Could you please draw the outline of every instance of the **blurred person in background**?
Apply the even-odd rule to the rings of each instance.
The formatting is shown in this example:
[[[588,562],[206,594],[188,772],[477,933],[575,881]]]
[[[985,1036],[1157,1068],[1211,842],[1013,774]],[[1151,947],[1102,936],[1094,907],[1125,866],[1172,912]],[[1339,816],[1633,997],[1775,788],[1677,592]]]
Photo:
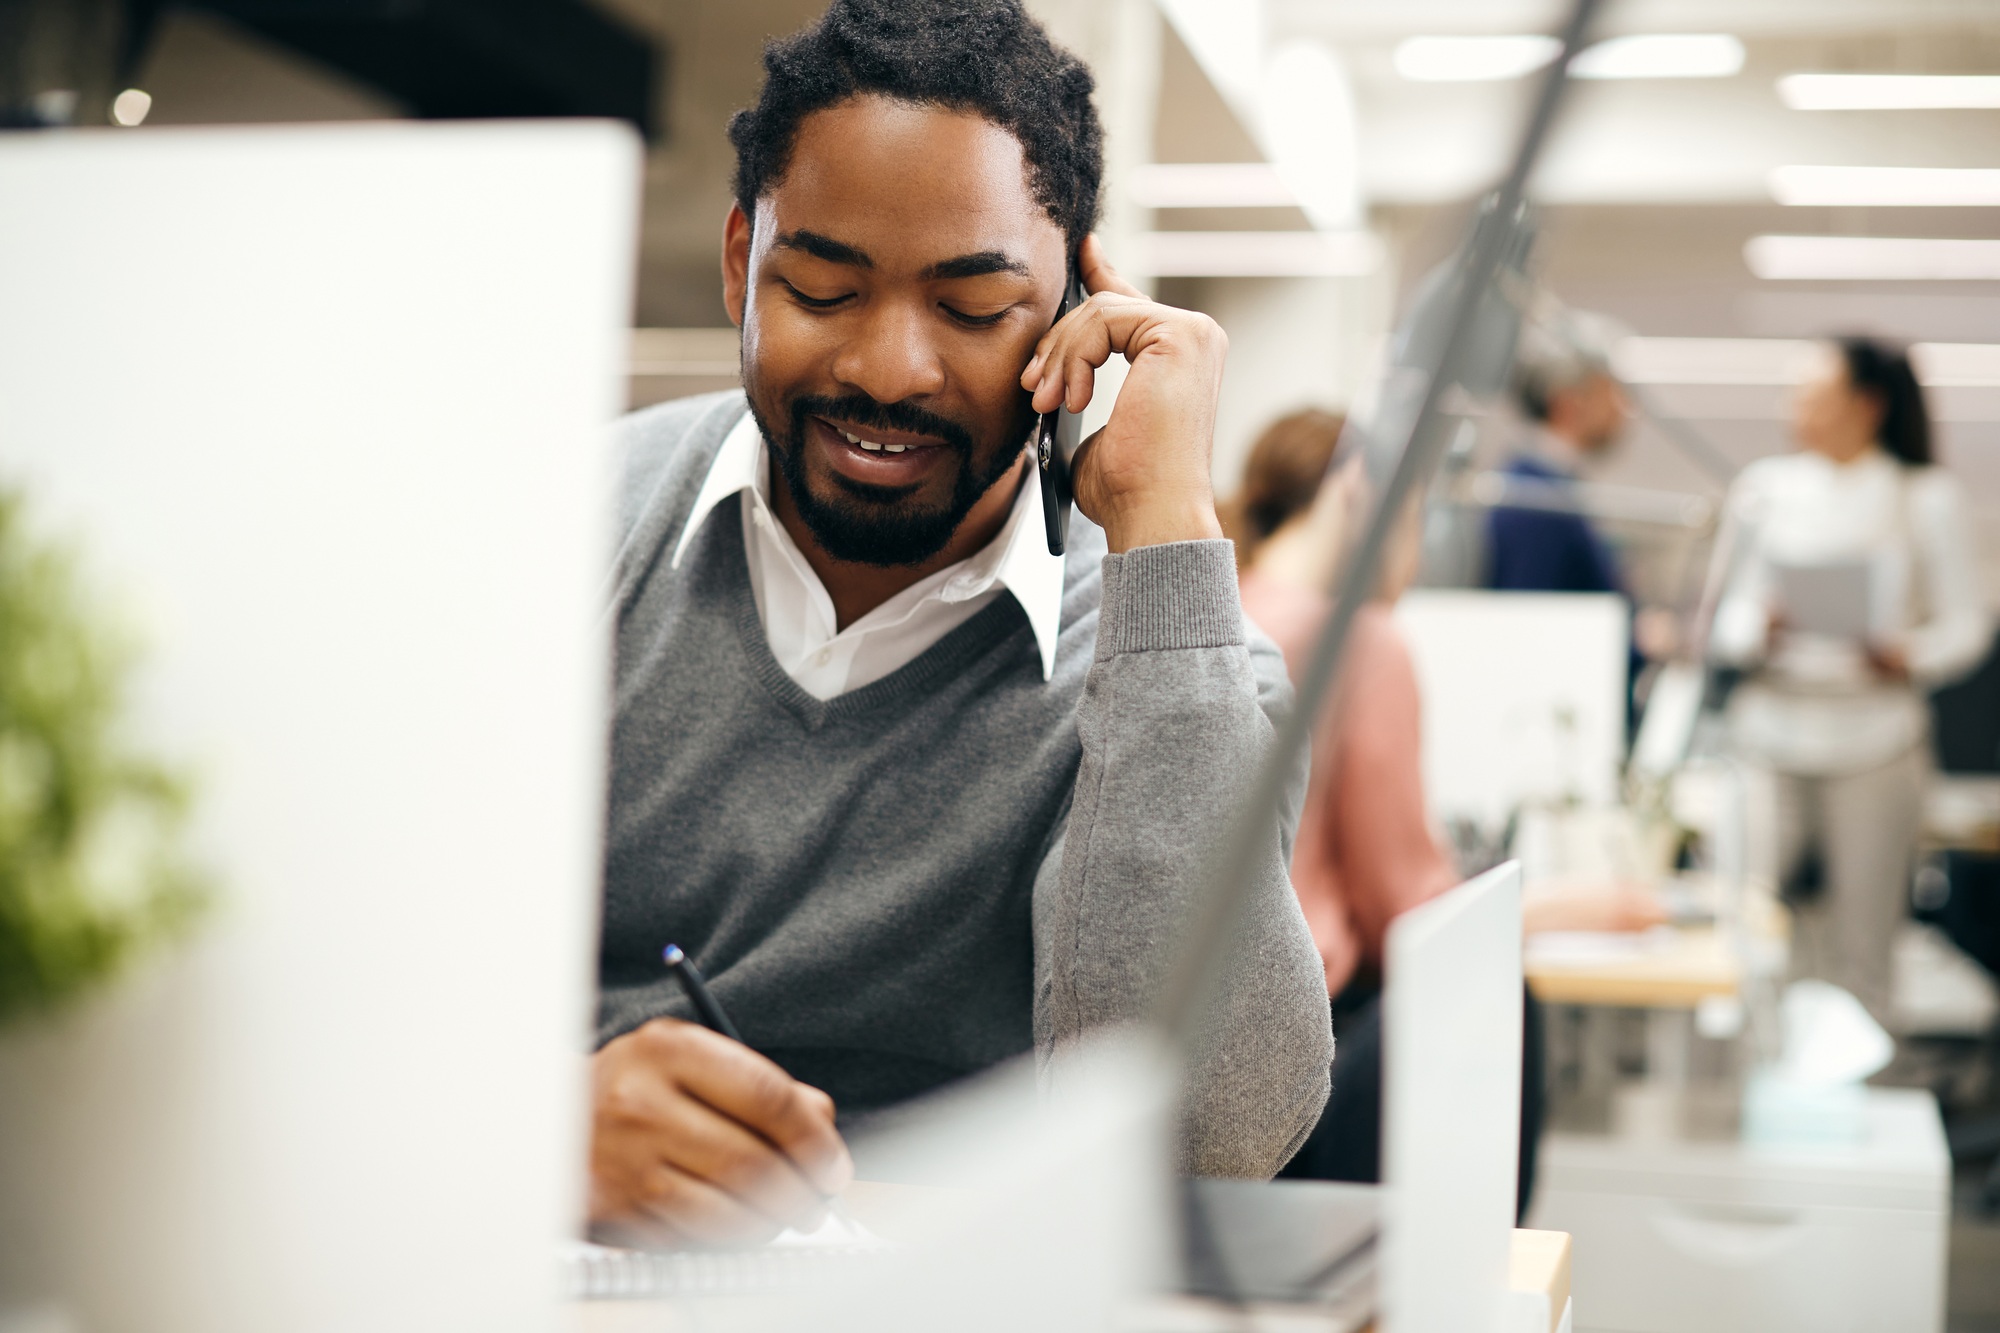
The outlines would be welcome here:
[[[1307,796],[1294,848],[1291,879],[1320,953],[1337,1039],[1332,1095],[1314,1132],[1282,1173],[1293,1178],[1371,1181],[1380,1179],[1381,973],[1387,931],[1395,917],[1454,886],[1462,877],[1428,826],[1421,771],[1420,700],[1414,663],[1390,609],[1417,573],[1420,511],[1414,504],[1390,544],[1377,596],[1357,614],[1336,691],[1315,736]],[[1339,415],[1308,409],[1276,420],[1252,446],[1241,491],[1223,510],[1224,526],[1237,543],[1244,611],[1278,643],[1294,676],[1302,669],[1332,607],[1333,580],[1352,522],[1354,468],[1328,473],[1344,423]],[[1650,895],[1622,888],[1578,890],[1524,905],[1525,929],[1643,929],[1664,919]],[[1531,999],[1525,1023],[1520,1207],[1527,1207],[1541,1117],[1542,1061],[1540,1017]]]
[[[1906,911],[1928,764],[1928,712],[1922,695],[1977,665],[1990,633],[1963,488],[1933,461],[1929,417],[1907,356],[1873,341],[1853,337],[1827,345],[1794,403],[1795,452],[1751,463],[1732,486],[1718,558],[1729,563],[1709,643],[1712,657],[1750,673],[1729,700],[1732,735],[1741,750],[1779,775],[1780,885],[1794,912],[1793,973],[1828,980],[1852,992],[1881,1020],[1890,1008],[1892,938]],[[1870,627],[1862,636],[1798,623],[1806,608],[1785,605],[1787,571],[1859,566],[1853,621]]]
[[[1575,509],[1574,485],[1586,461],[1605,456],[1630,426],[1631,407],[1611,368],[1608,336],[1595,320],[1543,301],[1522,324],[1512,381],[1515,400],[1532,427],[1524,444],[1500,471],[1529,495],[1545,494],[1553,507],[1496,505],[1489,518],[1485,585],[1493,590],[1625,594],[1625,585],[1612,550],[1588,519]]]
[[[1577,483],[1588,462],[1604,458],[1624,436],[1633,418],[1632,406],[1611,365],[1613,325],[1544,297],[1536,302],[1521,327],[1511,382],[1516,404],[1531,424],[1525,443],[1500,470],[1524,503],[1496,505],[1489,515],[1484,586],[1497,591],[1617,594],[1634,606],[1628,658],[1628,728],[1636,727],[1638,712],[1634,691],[1646,661],[1669,658],[1680,643],[1679,622],[1669,609],[1636,607],[1613,549],[1581,509]]]

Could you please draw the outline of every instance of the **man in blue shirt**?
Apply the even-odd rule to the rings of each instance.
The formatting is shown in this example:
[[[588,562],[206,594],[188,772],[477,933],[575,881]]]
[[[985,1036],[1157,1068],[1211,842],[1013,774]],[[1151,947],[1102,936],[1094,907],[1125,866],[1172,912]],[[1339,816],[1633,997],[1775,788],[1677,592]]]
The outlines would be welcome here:
[[[1545,312],[1524,324],[1512,383],[1517,402],[1534,427],[1526,446],[1503,467],[1512,497],[1524,503],[1494,507],[1490,514],[1485,585],[1494,590],[1624,594],[1626,589],[1613,552],[1588,519],[1576,509],[1576,478],[1586,460],[1605,454],[1623,434],[1631,417],[1630,405],[1610,366],[1607,343],[1590,319],[1573,311]]]

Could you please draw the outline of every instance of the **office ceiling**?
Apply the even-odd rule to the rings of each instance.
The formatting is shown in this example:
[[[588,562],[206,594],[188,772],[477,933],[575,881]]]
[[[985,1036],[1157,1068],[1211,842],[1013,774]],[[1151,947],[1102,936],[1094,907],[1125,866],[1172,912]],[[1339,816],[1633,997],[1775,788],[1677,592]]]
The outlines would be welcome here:
[[[1604,32],[1654,32],[1730,31],[1742,36],[1763,35],[1829,36],[1847,33],[1889,32],[1908,33],[1926,29],[1947,29],[1991,19],[1992,6],[1983,0],[1611,0],[1600,12]],[[1265,12],[1273,33],[1311,33],[1332,38],[1379,37],[1423,32],[1476,33],[1552,31],[1569,11],[1567,0],[1266,0]]]

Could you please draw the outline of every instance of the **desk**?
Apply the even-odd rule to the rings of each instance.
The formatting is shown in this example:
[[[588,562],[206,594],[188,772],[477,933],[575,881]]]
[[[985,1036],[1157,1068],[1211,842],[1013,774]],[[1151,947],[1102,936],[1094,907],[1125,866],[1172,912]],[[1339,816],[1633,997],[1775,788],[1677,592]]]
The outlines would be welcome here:
[[[1517,1298],[1526,1298],[1538,1308],[1546,1311],[1548,1328],[1552,1333],[1561,1328],[1571,1298],[1572,1239],[1568,1233],[1558,1231],[1518,1229],[1513,1232],[1510,1256],[1509,1292]]]
[[[716,1326],[710,1317],[720,1303],[711,1297],[697,1310],[676,1301],[599,1300],[563,1303],[554,1326],[560,1333],[687,1333]],[[1565,1232],[1517,1230],[1512,1235],[1508,1289],[1548,1315],[1548,1333],[1555,1333],[1570,1299],[1571,1239]],[[844,1197],[849,1213],[859,1222],[889,1239],[914,1240],[911,1230],[929,1211],[938,1192],[921,1187],[856,1182]],[[1288,1330],[1292,1333],[1316,1333],[1325,1326],[1306,1312],[1274,1310],[1269,1316],[1233,1317],[1223,1326],[1236,1333],[1263,1328]],[[773,1311],[784,1308],[775,1297],[730,1297],[727,1304],[750,1321],[766,1303]],[[1509,1333],[1543,1333],[1517,1321],[1509,1325]]]
[[[1668,931],[1656,944],[1652,936],[1634,938],[1630,952],[1607,951],[1599,956],[1586,958],[1538,957],[1531,943],[1526,956],[1524,974],[1535,996],[1545,1003],[1642,1008],[1692,1009],[1710,997],[1737,997],[1742,985],[1743,967],[1723,935],[1711,926]]]

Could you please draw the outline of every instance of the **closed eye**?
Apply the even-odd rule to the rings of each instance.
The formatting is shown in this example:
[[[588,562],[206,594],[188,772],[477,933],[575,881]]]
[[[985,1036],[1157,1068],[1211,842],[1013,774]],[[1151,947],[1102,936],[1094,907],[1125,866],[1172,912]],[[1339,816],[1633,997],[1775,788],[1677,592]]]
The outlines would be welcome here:
[[[948,305],[940,306],[954,321],[969,327],[993,327],[1009,312],[1005,309],[988,315],[973,315],[958,310]]]
[[[818,298],[808,295],[781,278],[780,281],[792,298],[809,309],[829,309],[837,306],[849,299],[849,293],[829,298]]]

